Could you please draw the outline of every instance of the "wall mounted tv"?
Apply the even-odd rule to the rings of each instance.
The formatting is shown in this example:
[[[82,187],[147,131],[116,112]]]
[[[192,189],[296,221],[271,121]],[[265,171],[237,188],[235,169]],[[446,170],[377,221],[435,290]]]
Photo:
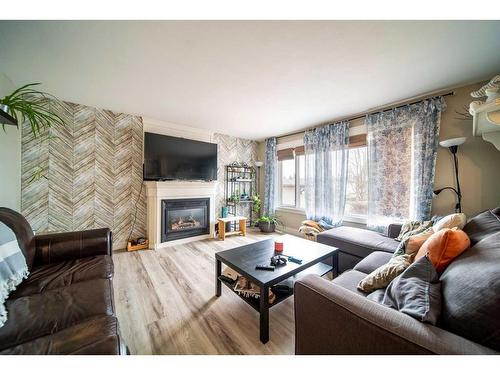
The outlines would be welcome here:
[[[211,181],[217,179],[217,144],[210,143],[168,136],[146,132],[144,136],[144,180],[153,180],[157,181],[168,180],[200,180]]]

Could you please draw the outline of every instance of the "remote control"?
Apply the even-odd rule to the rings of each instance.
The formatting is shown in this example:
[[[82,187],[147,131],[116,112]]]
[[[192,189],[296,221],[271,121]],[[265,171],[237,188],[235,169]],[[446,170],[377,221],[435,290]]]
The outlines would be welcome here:
[[[294,257],[292,256],[285,255],[288,259],[288,261],[298,264],[302,264],[302,260]]]
[[[274,271],[275,267],[270,265],[257,265],[255,268],[255,269],[260,270]]]

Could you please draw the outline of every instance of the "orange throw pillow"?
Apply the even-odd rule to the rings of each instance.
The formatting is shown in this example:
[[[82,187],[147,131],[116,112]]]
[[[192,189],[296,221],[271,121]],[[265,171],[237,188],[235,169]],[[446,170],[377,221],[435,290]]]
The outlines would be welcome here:
[[[458,256],[470,247],[470,240],[466,233],[457,228],[450,229],[446,228],[438,231],[429,237],[420,248],[415,258],[417,260],[426,255],[439,273],[443,272],[446,267]]]

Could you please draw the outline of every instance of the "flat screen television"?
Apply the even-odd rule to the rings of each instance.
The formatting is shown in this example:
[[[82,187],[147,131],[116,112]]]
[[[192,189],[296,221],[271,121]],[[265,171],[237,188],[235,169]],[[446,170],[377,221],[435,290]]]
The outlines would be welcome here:
[[[157,181],[168,180],[200,180],[211,181],[217,179],[217,145],[212,143],[198,141],[151,133],[146,132],[144,138],[144,180],[153,180]]]

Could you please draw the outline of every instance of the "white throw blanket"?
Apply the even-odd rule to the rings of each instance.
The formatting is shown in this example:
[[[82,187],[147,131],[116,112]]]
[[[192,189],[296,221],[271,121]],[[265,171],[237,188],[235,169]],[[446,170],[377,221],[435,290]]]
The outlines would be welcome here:
[[[7,319],[7,311],[4,304],[9,295],[10,292],[14,291],[19,284],[27,277],[29,273],[25,258],[18,244],[15,234],[6,226],[2,223],[0,223],[0,328],[4,325]]]

